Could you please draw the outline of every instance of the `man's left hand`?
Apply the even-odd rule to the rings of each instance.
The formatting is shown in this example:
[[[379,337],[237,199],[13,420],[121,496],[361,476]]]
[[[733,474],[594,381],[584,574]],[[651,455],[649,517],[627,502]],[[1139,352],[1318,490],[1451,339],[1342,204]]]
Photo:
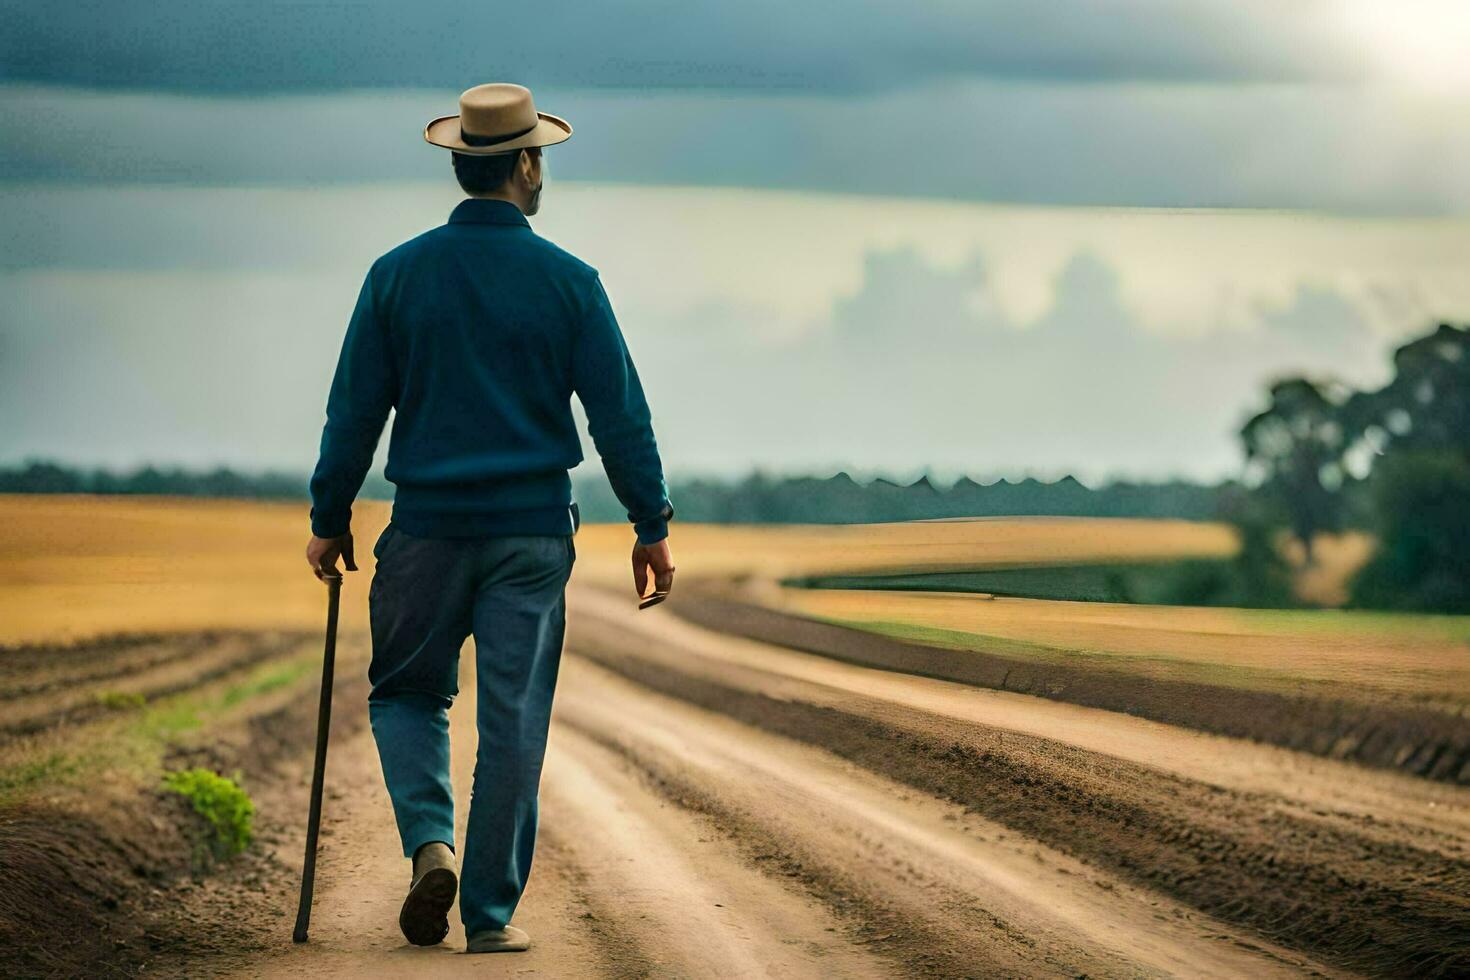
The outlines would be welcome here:
[[[306,551],[307,560],[317,578],[324,581],[329,577],[338,577],[337,560],[339,556],[343,559],[345,571],[358,571],[355,563],[352,536],[350,532],[334,538],[323,538],[314,536],[310,539]]]

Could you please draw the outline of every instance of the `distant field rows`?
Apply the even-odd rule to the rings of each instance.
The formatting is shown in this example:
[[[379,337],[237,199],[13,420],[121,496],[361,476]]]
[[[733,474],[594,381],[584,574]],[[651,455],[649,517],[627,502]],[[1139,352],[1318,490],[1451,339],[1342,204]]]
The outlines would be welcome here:
[[[1214,679],[1219,683],[1266,684],[1284,689],[1303,684],[1433,700],[1470,700],[1470,617],[1445,617],[1320,610],[1252,610],[1149,606],[1011,598],[978,599],[965,594],[902,592],[783,589],[773,606],[811,616],[869,627],[909,638],[959,647],[980,648],[997,640],[1032,644],[1031,656],[1055,657],[1069,652],[1115,663],[1118,668],[1163,677]]]

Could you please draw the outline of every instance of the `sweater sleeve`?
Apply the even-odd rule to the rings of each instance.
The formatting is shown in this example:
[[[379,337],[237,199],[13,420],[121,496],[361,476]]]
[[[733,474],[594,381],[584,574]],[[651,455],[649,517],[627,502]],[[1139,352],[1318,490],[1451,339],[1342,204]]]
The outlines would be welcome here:
[[[321,537],[338,537],[350,529],[351,507],[368,471],[389,412],[396,400],[397,380],[388,335],[374,295],[373,273],[371,268],[363,283],[345,335],[328,398],[318,462],[310,481],[312,534]]]
[[[666,537],[673,512],[652,427],[650,411],[636,370],[601,280],[594,272],[584,304],[573,351],[573,387],[587,414],[590,433],[616,496],[625,508],[641,544],[652,544]]]

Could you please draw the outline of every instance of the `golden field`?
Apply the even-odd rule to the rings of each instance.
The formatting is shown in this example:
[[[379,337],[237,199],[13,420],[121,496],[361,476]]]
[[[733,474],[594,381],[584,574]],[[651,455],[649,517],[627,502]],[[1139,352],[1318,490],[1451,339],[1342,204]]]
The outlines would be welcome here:
[[[306,567],[307,509],[299,504],[160,498],[0,495],[0,644],[73,641],[107,633],[221,629],[315,628],[324,621],[324,589]],[[363,573],[344,590],[343,627],[366,626],[366,577],[371,567],[371,542],[387,520],[388,505],[365,503],[356,508]]]
[[[730,526],[675,524],[673,535],[679,582],[733,588],[744,599],[819,618],[840,621],[958,650],[1004,647],[1009,653],[1042,658],[1074,658],[1135,673],[1272,689],[1345,686],[1386,696],[1470,703],[1470,618],[1344,612],[1214,609],[1000,598],[990,599],[961,594],[792,589],[777,584],[782,577],[807,574],[938,570],[993,565],[1135,558],[1229,555],[1235,544],[1231,530],[1219,525],[1169,521],[1022,518],[836,526]],[[0,496],[0,644],[72,641],[108,633],[229,629],[320,629],[324,591],[306,567],[307,509],[303,504],[165,498]],[[633,538],[627,525],[587,524],[578,533],[575,581],[623,590],[633,602],[628,556]],[[344,587],[343,629],[364,629],[373,543],[389,517],[389,504],[365,501],[355,507],[359,571]]]
[[[73,640],[105,633],[216,628],[315,628],[322,620],[322,587],[308,571],[303,555],[309,531],[305,504],[166,498],[0,495],[0,644]],[[811,573],[934,569],[994,562],[1043,562],[1070,559],[1227,554],[1235,544],[1228,528],[1170,521],[1015,519],[848,526],[722,526],[676,523],[672,537],[680,581],[750,577],[758,582]],[[632,590],[627,558],[634,538],[626,525],[588,524],[578,534],[576,580]],[[390,516],[388,503],[359,501],[354,510],[358,576],[349,575],[344,589],[343,626],[366,626],[366,583],[372,567],[372,544]]]

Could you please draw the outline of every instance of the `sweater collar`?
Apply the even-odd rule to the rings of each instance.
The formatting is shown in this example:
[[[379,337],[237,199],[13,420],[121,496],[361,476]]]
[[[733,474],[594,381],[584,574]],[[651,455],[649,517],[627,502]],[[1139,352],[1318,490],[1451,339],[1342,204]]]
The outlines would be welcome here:
[[[506,200],[483,198],[466,198],[456,205],[448,220],[454,223],[478,223],[529,226],[528,221],[517,205]]]

